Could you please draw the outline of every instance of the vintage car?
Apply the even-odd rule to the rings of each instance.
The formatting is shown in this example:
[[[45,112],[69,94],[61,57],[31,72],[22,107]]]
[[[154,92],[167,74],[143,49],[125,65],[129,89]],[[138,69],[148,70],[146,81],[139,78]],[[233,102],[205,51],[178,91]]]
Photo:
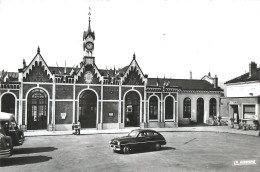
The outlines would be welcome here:
[[[12,140],[10,136],[6,136],[2,126],[0,123],[0,159],[8,157],[12,155],[13,151],[13,147]]]
[[[0,118],[0,122],[3,129],[6,135],[6,136],[10,136],[12,138],[12,142],[14,146],[22,145],[25,139],[23,131],[18,128],[20,127],[18,127],[13,114],[9,113],[1,112]]]
[[[166,141],[164,137],[158,132],[153,130],[147,129],[137,129],[133,130],[126,136],[112,139],[109,143],[109,148],[113,149],[115,151],[113,152],[121,151],[126,154],[129,153],[134,150],[141,150],[146,149],[159,150],[161,149],[161,145],[166,145]]]

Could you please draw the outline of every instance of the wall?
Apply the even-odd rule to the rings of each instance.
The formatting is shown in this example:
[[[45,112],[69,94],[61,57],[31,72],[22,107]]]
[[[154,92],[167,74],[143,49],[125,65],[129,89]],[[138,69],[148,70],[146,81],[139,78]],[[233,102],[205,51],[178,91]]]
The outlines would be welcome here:
[[[73,114],[73,102],[71,101],[72,102],[66,101],[56,101],[55,106],[56,106],[55,109],[55,124],[72,124]],[[61,113],[66,113],[66,115],[65,119],[62,119],[61,117]]]
[[[204,123],[208,123],[209,117],[209,102],[211,98],[215,98],[216,100],[216,106],[217,116],[219,116],[219,108],[220,94],[216,93],[179,93],[178,100],[178,119],[179,124],[188,124],[190,121],[188,118],[183,118],[183,102],[186,97],[189,97],[191,100],[191,121],[192,121],[197,122],[197,99],[199,98],[203,98],[204,102]]]
[[[227,117],[231,118],[235,117],[233,115],[233,108],[230,106],[235,105],[239,106],[238,107],[239,118],[242,119],[243,119],[243,106],[246,105],[255,105],[255,111],[256,119],[260,119],[260,97],[235,97],[229,98],[231,97],[224,97],[226,98],[221,98],[220,110],[220,114],[227,114]]]
[[[103,123],[118,123],[118,102],[103,102]]]
[[[236,84],[234,85],[228,84],[226,88],[227,89],[226,96],[229,97],[247,97],[252,95],[250,94],[251,92],[253,96],[259,96],[260,94],[260,82],[251,82],[253,83]]]

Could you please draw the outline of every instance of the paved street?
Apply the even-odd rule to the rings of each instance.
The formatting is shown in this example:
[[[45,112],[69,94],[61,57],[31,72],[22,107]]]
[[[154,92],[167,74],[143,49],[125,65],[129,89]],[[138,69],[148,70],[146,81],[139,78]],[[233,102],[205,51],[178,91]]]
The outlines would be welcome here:
[[[34,171],[95,171],[99,172],[104,171],[157,171],[238,171],[258,171],[260,167],[260,160],[259,137],[244,135],[223,133],[201,132],[162,132],[168,142],[166,146],[162,147],[162,151],[151,151],[137,152],[127,155],[116,153],[108,149],[108,141],[112,138],[125,135],[126,134],[92,134],[76,136],[74,135],[48,136],[27,137],[24,145],[15,148],[15,154],[11,157],[7,159],[1,160],[0,172],[6,172],[21,171],[25,172]],[[242,160],[255,160],[256,165],[233,165],[235,161],[240,161]]]

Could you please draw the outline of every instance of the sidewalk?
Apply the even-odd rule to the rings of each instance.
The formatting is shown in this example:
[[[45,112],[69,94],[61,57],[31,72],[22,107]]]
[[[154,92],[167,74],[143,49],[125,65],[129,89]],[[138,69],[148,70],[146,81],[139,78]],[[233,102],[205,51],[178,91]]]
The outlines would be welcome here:
[[[259,129],[258,131],[252,130],[247,130],[237,129],[231,128],[227,126],[195,126],[193,127],[188,127],[168,128],[150,128],[157,131],[162,132],[210,132],[225,133],[240,134],[245,135],[258,136],[259,132]],[[29,130],[25,132],[24,131],[25,137],[40,136],[48,136],[67,135],[71,135],[74,131],[71,130],[67,131],[56,131],[38,130]],[[127,128],[123,129],[108,129],[104,130],[88,129],[81,129],[81,133],[82,135],[99,134],[110,134],[123,133],[127,133],[136,128]]]

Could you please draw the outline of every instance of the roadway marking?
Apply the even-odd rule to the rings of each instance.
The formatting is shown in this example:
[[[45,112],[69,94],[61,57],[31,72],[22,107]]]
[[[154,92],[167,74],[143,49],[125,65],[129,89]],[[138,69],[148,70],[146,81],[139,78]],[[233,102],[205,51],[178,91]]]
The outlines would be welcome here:
[[[194,138],[190,140],[184,143],[185,144],[189,144],[187,143],[191,142],[197,138]]]

